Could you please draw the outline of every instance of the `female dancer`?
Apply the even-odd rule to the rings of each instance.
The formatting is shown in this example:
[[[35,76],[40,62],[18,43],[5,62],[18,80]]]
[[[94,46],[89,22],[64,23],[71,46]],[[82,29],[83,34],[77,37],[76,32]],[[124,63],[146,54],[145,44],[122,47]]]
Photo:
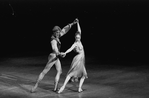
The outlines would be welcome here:
[[[78,20],[77,23],[78,32],[76,32],[75,38],[76,40],[72,46],[64,53],[65,55],[73,50],[74,50],[78,53],[73,59],[70,70],[68,71],[67,76],[63,85],[58,92],[59,93],[61,93],[64,89],[69,80],[71,79],[71,81],[81,80],[79,81],[79,85],[78,92],[82,92],[82,86],[85,79],[86,77],[87,79],[87,74],[85,66],[85,56],[83,46],[81,42],[81,31],[80,26]]]
[[[33,93],[38,86],[38,83],[43,79],[45,75],[51,68],[54,64],[55,64],[55,65],[57,72],[55,79],[55,83],[54,81],[55,84],[54,91],[56,91],[58,87],[58,84],[60,76],[62,72],[61,64],[59,58],[59,56],[63,56],[64,55],[59,52],[60,48],[60,43],[61,45],[59,38],[68,32],[69,30],[76,22],[74,21],[73,23],[69,24],[62,29],[59,28],[61,27],[55,26],[53,29],[54,32],[51,38],[51,44],[53,52],[51,53],[50,54],[48,59],[49,59],[44,69],[40,74],[37,80],[35,86],[31,89],[31,93],[32,91]]]

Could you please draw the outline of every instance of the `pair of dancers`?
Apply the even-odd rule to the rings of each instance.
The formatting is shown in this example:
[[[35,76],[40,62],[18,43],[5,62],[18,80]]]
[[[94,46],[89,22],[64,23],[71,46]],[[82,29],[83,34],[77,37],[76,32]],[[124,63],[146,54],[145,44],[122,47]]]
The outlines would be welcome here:
[[[32,89],[31,92],[34,92],[36,88],[37,88],[39,83],[43,78],[48,71],[50,70],[53,65],[55,65],[57,72],[56,76],[55,77],[54,87],[54,91],[58,91],[57,92],[60,93],[65,89],[66,85],[70,79],[73,81],[79,80],[79,83],[78,92],[82,92],[82,86],[84,82],[85,78],[87,78],[87,74],[85,66],[85,56],[83,46],[81,42],[81,30],[80,26],[79,21],[78,19],[75,19],[74,22],[71,23],[67,25],[62,29],[56,25],[53,29],[54,32],[51,38],[51,44],[53,52],[49,54],[48,61],[45,68],[44,69],[40,74],[37,80],[35,85]],[[61,64],[59,58],[60,57],[65,57],[67,53],[72,52],[70,51],[75,50],[78,54],[74,57],[70,68],[68,72],[65,80],[64,83],[60,89],[58,90],[58,84],[60,76],[62,72]],[[73,45],[65,52],[60,52],[60,45],[61,43],[59,39],[61,37],[69,31],[70,29],[74,24],[77,24],[77,28],[78,30],[75,35],[75,41]]]

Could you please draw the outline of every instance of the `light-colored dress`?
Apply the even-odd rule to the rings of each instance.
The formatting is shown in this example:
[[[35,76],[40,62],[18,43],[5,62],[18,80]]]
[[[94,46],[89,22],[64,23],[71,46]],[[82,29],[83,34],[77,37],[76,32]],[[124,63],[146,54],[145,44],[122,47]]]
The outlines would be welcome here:
[[[74,49],[78,54],[74,57],[72,62],[71,65],[70,69],[67,74],[68,75],[72,76],[71,77],[71,80],[74,81],[79,79],[84,76],[86,79],[87,77],[88,79],[86,70],[85,65],[85,56],[83,46],[81,42],[75,42],[74,45],[75,43],[75,48]]]

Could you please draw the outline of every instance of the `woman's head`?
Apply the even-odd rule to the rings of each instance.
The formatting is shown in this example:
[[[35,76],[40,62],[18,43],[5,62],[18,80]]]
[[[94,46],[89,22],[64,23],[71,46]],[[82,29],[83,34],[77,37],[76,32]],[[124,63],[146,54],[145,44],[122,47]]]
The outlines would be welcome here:
[[[80,41],[81,39],[81,34],[78,32],[76,32],[75,37],[76,41]]]

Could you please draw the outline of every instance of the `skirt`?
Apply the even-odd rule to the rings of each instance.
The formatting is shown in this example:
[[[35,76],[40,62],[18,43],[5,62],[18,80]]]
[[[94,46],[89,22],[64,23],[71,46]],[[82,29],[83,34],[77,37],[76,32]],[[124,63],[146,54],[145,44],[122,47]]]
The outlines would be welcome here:
[[[82,77],[88,78],[85,66],[85,58],[83,53],[81,53],[77,55],[73,58],[72,64],[71,62],[71,66],[67,74],[68,75],[72,76],[71,77],[71,80],[74,81],[75,81],[81,78]]]

